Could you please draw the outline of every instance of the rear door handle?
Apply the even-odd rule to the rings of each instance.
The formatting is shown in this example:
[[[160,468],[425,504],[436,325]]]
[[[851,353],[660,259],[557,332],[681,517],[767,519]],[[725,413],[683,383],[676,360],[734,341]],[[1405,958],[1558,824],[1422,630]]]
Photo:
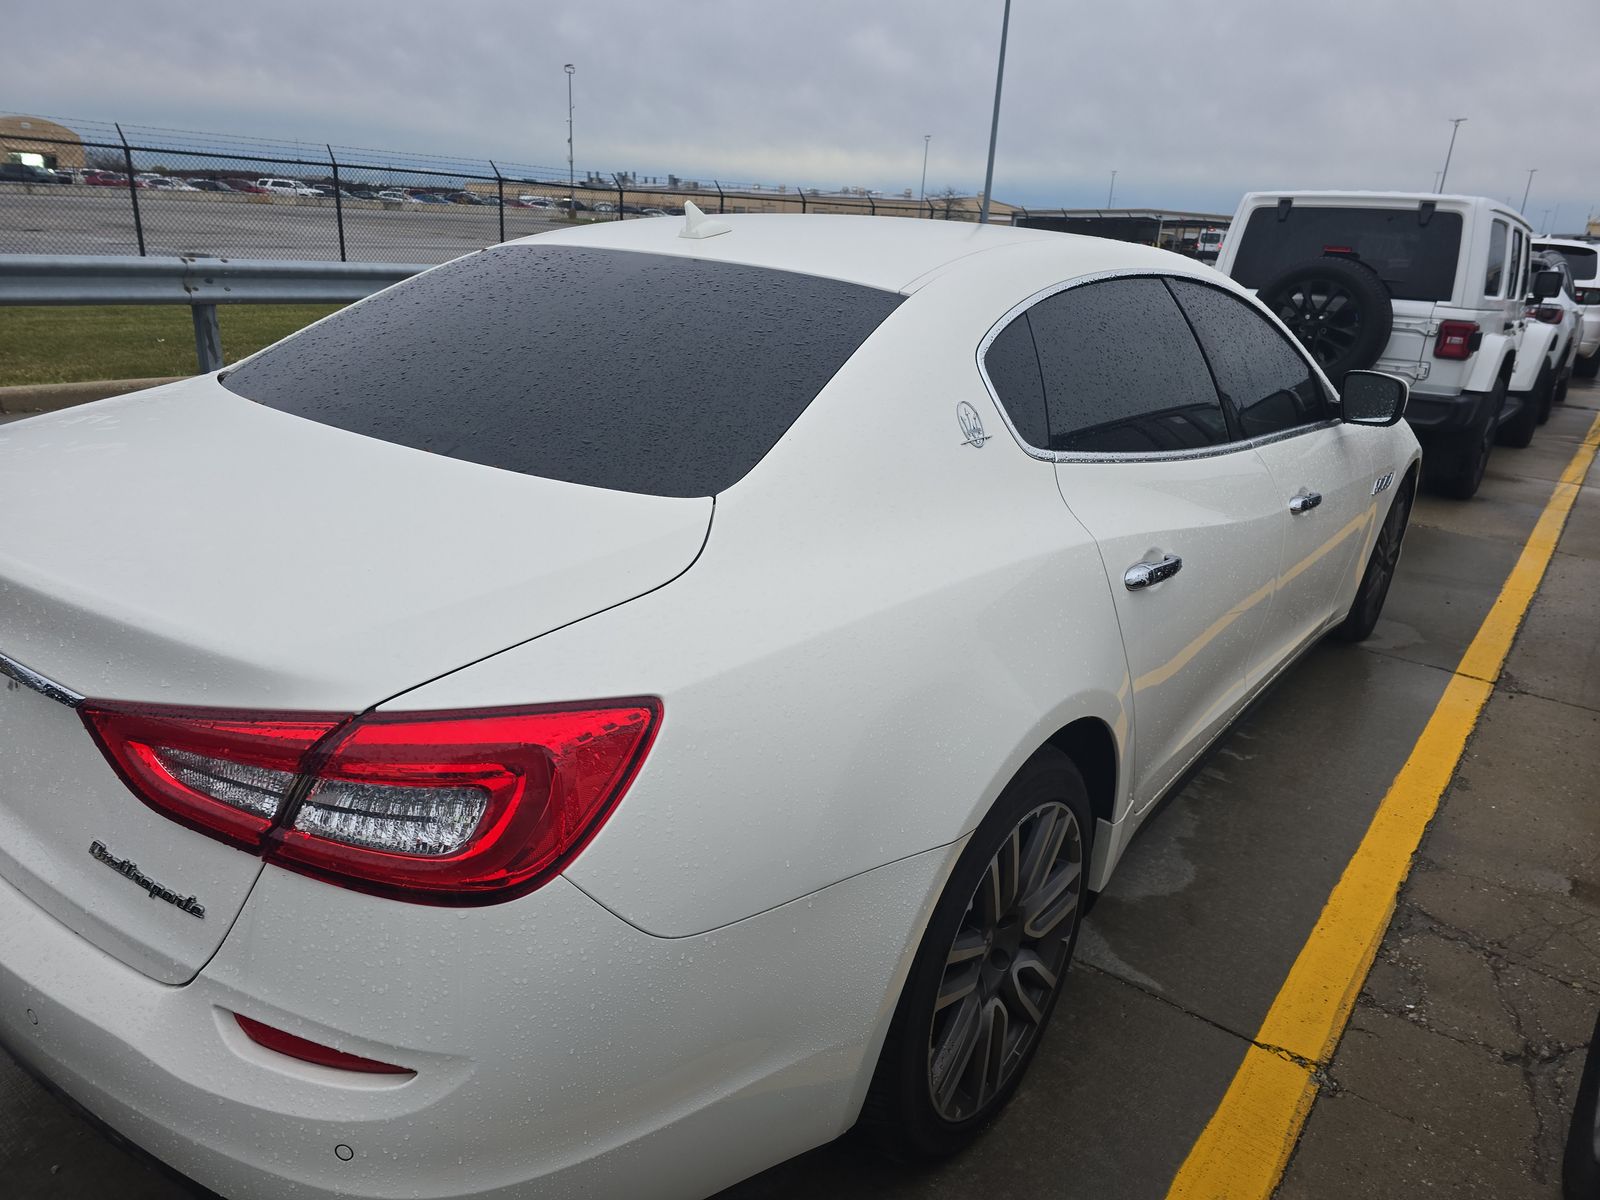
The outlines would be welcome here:
[[[1322,497],[1320,493],[1309,491],[1292,497],[1289,502],[1289,509],[1292,514],[1299,515],[1310,511],[1321,505]]]
[[[1181,569],[1184,563],[1180,556],[1168,554],[1157,562],[1139,562],[1128,568],[1124,575],[1124,582],[1127,589],[1132,591],[1142,590],[1175,576]]]

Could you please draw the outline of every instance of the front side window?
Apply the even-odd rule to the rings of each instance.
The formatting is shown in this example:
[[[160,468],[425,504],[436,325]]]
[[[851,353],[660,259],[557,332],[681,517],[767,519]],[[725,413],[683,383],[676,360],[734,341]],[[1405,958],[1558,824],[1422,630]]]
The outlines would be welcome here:
[[[1050,448],[1055,451],[1148,453],[1209,447],[1228,441],[1227,425],[1210,373],[1184,318],[1162,280],[1152,276],[1109,280],[1072,288],[1044,299],[1026,313],[1043,375]]]
[[[1489,245],[1488,260],[1484,283],[1483,294],[1487,297],[1501,297],[1504,293],[1505,267],[1508,227],[1505,221],[1495,220],[1492,224]]]
[[[1220,289],[1182,279],[1172,279],[1170,285],[1204,351],[1220,391],[1237,416],[1244,438],[1263,436],[1330,419],[1333,413],[1324,389],[1305,359],[1273,324],[1239,298]]]
[[[508,245],[480,252],[425,273],[318,323],[223,374],[223,387],[265,406],[366,436],[487,466],[583,485],[662,496],[711,496],[738,481],[768,452],[840,368],[902,300],[899,294],[803,274],[675,256],[564,246]]]

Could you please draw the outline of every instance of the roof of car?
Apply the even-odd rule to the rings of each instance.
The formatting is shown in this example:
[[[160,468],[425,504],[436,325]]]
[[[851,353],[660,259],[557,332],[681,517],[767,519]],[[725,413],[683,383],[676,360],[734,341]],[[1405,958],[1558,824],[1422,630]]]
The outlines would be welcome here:
[[[662,217],[597,223],[515,239],[511,244],[562,244],[692,257],[819,276],[881,289],[909,292],[929,275],[973,254],[1032,243],[1060,258],[1063,278],[1108,269],[1108,256],[1119,266],[1182,267],[1187,260],[1143,246],[1055,232],[959,222],[840,215],[744,214],[714,217],[731,227],[728,233],[695,239],[678,237],[686,218]]]
[[[1407,204],[1419,204],[1426,202],[1448,205],[1488,206],[1526,223],[1526,219],[1515,208],[1488,197],[1463,194],[1440,194],[1424,192],[1340,190],[1309,190],[1284,189],[1255,191],[1245,194],[1240,207],[1264,201],[1270,203],[1284,197],[1299,201],[1341,201],[1353,204],[1380,202],[1397,202]]]
[[[1593,250],[1600,250],[1600,246],[1595,243],[1579,239],[1573,239],[1549,236],[1535,235],[1534,242],[1536,246],[1565,247]]]

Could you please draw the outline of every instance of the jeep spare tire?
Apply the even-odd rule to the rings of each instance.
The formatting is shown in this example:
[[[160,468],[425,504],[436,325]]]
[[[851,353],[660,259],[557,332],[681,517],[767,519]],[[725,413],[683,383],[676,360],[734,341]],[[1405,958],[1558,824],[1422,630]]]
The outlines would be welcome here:
[[[1306,261],[1281,273],[1259,290],[1259,297],[1306,347],[1335,387],[1340,387],[1347,371],[1372,367],[1389,342],[1393,321],[1393,307],[1387,288],[1374,270],[1357,261],[1336,256]]]

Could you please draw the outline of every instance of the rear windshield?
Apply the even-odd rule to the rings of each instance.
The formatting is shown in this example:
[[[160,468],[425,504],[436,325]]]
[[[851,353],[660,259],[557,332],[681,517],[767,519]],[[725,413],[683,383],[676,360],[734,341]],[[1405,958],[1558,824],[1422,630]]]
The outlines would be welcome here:
[[[1556,246],[1541,246],[1540,249],[1547,254],[1559,254],[1567,262],[1574,280],[1581,283],[1593,280],[1600,275],[1600,269],[1596,269],[1600,262],[1596,250],[1587,248]]]
[[[1375,270],[1388,286],[1393,298],[1404,300],[1448,300],[1452,297],[1463,221],[1459,213],[1435,211],[1424,225],[1418,209],[1383,209],[1290,206],[1281,219],[1277,207],[1254,210],[1237,245],[1232,276],[1244,286],[1259,290],[1288,268],[1330,254],[1353,256]]]
[[[621,491],[680,497],[717,494],[741,478],[768,452],[833,375],[900,302],[899,294],[805,275],[678,257],[576,247],[535,245],[493,248],[430,271],[302,332],[222,376],[227,389],[272,408],[388,442],[512,471]]]

